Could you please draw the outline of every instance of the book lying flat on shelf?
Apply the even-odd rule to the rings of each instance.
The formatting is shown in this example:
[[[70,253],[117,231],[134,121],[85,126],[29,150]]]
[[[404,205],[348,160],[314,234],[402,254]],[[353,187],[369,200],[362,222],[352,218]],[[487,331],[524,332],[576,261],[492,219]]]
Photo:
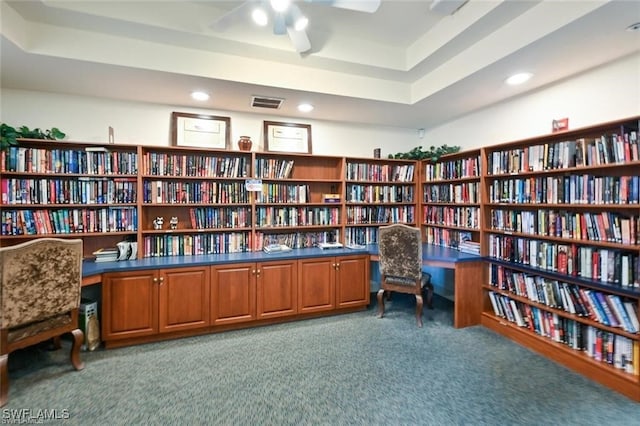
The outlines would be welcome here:
[[[95,263],[105,262],[116,261],[118,260],[119,251],[116,249],[106,249],[102,248],[92,253],[96,256]]]
[[[317,246],[322,249],[334,249],[341,248],[344,246],[340,243],[338,242],[328,243],[330,242],[325,242],[323,243],[318,243]]]
[[[293,250],[288,246],[283,244],[270,244],[263,247],[263,251],[266,253],[273,253],[280,252],[289,251]]]

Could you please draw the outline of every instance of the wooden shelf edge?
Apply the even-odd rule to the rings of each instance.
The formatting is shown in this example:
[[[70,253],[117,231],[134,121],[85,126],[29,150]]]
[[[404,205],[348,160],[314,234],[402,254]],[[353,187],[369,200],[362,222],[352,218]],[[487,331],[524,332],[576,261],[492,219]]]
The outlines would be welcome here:
[[[622,394],[636,402],[640,402],[640,377],[617,371],[606,365],[602,365],[584,355],[577,353],[573,350],[519,328],[484,311],[481,316],[481,325],[491,330],[568,368],[596,382]]]

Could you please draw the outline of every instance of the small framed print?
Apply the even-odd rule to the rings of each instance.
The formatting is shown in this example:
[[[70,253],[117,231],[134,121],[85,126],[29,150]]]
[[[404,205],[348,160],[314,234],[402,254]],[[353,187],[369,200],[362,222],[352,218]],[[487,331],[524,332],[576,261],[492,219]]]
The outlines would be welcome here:
[[[294,123],[288,123],[268,121],[264,121],[264,148],[266,152],[304,153],[308,154],[312,154],[312,148],[311,125]]]
[[[172,145],[177,146],[182,146],[230,150],[230,118],[226,117],[198,114],[173,112],[172,115],[171,133]]]

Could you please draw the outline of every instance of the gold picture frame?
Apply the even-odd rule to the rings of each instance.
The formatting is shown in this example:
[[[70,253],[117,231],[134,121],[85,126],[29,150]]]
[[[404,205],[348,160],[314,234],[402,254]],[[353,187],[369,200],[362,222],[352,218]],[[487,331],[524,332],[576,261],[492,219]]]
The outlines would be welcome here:
[[[312,146],[311,125],[305,124],[280,122],[268,121],[264,121],[264,148],[266,152],[274,152],[295,153],[312,154]]]
[[[199,114],[172,112],[171,119],[171,143],[175,146],[181,146],[227,150],[231,150],[230,124],[231,118],[227,117]]]

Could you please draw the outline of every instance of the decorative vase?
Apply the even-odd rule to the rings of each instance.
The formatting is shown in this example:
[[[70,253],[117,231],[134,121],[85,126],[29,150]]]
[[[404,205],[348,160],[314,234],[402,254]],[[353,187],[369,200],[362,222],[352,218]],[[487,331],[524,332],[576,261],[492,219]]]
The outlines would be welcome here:
[[[240,136],[240,138],[238,141],[238,146],[241,151],[250,151],[252,147],[252,142],[250,136]]]

